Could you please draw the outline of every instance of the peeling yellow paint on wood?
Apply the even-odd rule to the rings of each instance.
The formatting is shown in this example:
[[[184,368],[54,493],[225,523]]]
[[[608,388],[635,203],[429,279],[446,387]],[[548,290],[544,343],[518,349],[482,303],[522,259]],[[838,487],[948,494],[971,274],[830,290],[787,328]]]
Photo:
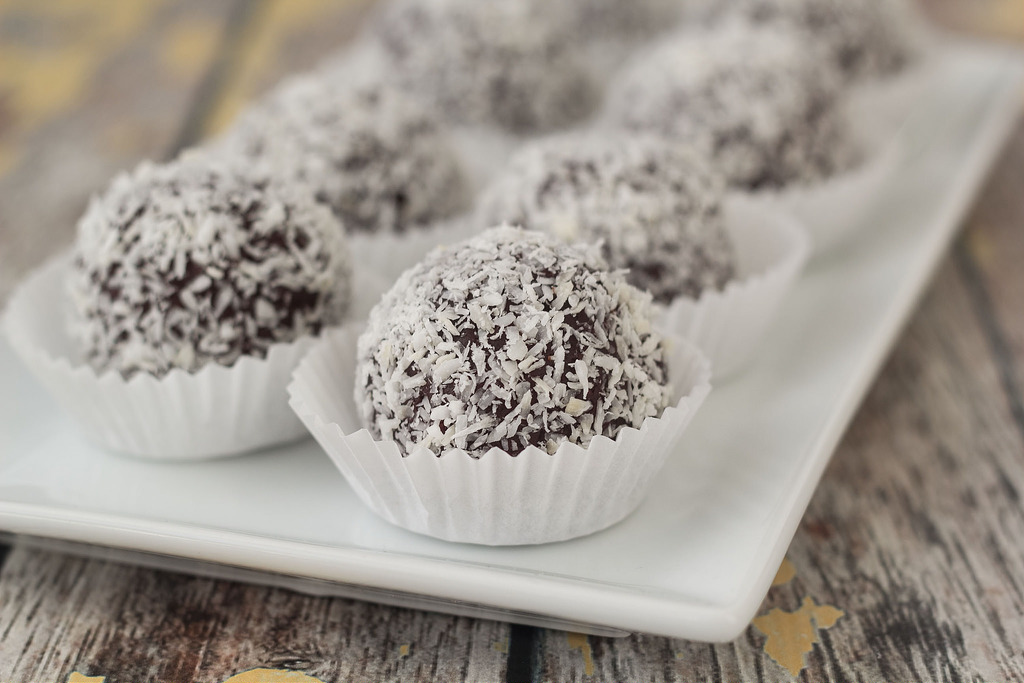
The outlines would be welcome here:
[[[194,19],[183,19],[166,30],[160,43],[159,54],[161,64],[173,77],[182,82],[188,82],[197,76],[210,61],[221,35],[221,28],[214,21]]]
[[[1024,37],[1024,4],[1019,0],[1000,0],[995,2],[984,3],[982,7],[973,7],[973,3],[964,3],[975,23],[978,28],[986,33],[999,34],[1015,37]]]
[[[13,145],[6,145],[0,140],[0,178],[4,175],[18,164],[22,156],[21,149]]]
[[[206,123],[204,132],[209,135],[222,131],[230,124],[245,104],[250,99],[269,66],[277,56],[281,48],[289,37],[329,15],[338,12],[347,3],[337,0],[268,0],[252,20],[242,41],[243,45],[234,69],[227,80],[228,86],[220,95]]]
[[[962,0],[929,0],[924,4],[930,7],[933,13],[945,23],[959,30],[967,30],[989,35],[1020,39],[1024,37],[1024,4],[1019,0],[986,0],[966,3]]]
[[[10,92],[9,110],[16,120],[37,120],[49,117],[74,103],[106,56],[119,49],[128,38],[134,36],[159,5],[159,0],[96,0],[86,3],[68,0],[39,3],[23,0],[11,3],[4,8],[5,14],[14,10],[41,20],[47,19],[53,24],[50,28],[57,37],[56,44],[46,43],[42,45],[0,43],[0,89]]]
[[[411,647],[410,644],[402,644],[399,648],[399,658],[403,658],[409,656]]]
[[[261,669],[253,669],[228,678],[224,683],[323,683],[321,680],[296,671]]]
[[[830,605],[819,605],[810,597],[805,597],[801,606],[796,612],[787,612],[778,608],[774,608],[764,615],[755,618],[752,624],[767,637],[763,649],[768,655],[792,675],[796,677],[806,665],[805,657],[819,641],[818,630],[831,628],[845,612]]]
[[[38,40],[0,41],[0,96],[5,124],[0,131],[0,174],[12,168],[20,157],[20,141],[28,133],[77,104],[106,58],[123,47],[151,17],[162,0],[95,0],[85,3],[74,0],[53,0],[49,3],[30,0],[13,0],[0,7],[0,23],[12,17],[25,22],[34,22],[39,25],[33,33],[46,37]]]
[[[324,683],[320,679],[295,671],[256,668],[240,673],[229,678],[223,683]],[[66,683],[104,683],[106,677],[102,676],[94,677],[85,676],[75,671],[69,677]]]
[[[566,633],[567,639],[570,649],[576,649],[580,651],[584,661],[584,674],[587,676],[592,676],[594,672],[594,667],[593,654],[589,639],[585,634],[573,633]]]
[[[69,677],[67,683],[104,683],[105,679],[103,676],[93,677],[85,676],[77,672],[73,672]]]
[[[968,250],[982,269],[986,268],[992,264],[995,257],[994,247],[983,226],[979,225],[975,225],[965,233],[965,239]]]
[[[772,587],[786,584],[794,578],[796,574],[795,566],[786,558],[784,558],[772,583]]]

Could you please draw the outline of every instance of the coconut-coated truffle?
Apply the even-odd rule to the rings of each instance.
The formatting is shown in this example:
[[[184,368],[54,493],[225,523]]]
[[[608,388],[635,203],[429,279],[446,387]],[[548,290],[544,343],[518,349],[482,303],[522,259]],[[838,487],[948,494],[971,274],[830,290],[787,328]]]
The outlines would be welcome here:
[[[300,185],[251,177],[246,171],[220,164],[202,155],[192,155],[164,165],[144,163],[130,173],[119,175],[102,195],[94,198],[79,222],[69,278],[72,335],[79,340],[85,359],[99,371],[114,369],[126,376],[143,371],[160,377],[175,367],[193,372],[212,362],[230,367],[240,356],[264,357],[272,344],[293,341],[341,321],[350,299],[350,260],[343,232],[334,216]]]
[[[263,171],[308,184],[318,199],[328,205],[349,231],[369,233],[382,232],[399,233],[455,214],[469,205],[469,189],[454,146],[435,115],[391,86],[369,82],[334,83],[320,74],[291,78],[243,114],[218,145],[218,151]]]
[[[486,190],[480,204],[480,221],[489,225],[507,222],[547,232],[568,241],[599,242],[604,256],[613,268],[626,270],[630,283],[652,294],[657,301],[665,303],[679,296],[698,298],[705,289],[720,289],[736,275],[736,254],[725,228],[721,208],[723,184],[704,158],[681,147],[649,136],[575,134],[549,139],[527,146],[513,158],[505,174]]]
[[[543,4],[531,2],[481,2],[477,0],[393,0],[387,3],[372,24],[372,31],[398,83],[436,105],[450,121],[471,124],[494,124],[513,132],[532,132],[566,126],[590,114],[599,101],[594,77],[585,69],[576,44],[558,28],[559,22],[543,17]]]
[[[729,23],[708,31],[676,33],[637,56],[619,77],[608,100],[608,117],[613,123],[632,130],[657,134],[691,145],[709,157],[731,187],[753,190],[821,180],[854,165],[860,156],[842,109],[838,75],[823,62],[822,55],[788,30],[758,30],[745,23]]]
[[[907,0],[707,0],[697,12],[708,22],[745,20],[759,26],[779,25],[798,32],[806,42],[815,43],[823,48],[829,60],[848,82],[889,75],[899,71],[916,58],[921,49],[920,25]]]
[[[685,3],[678,0],[560,0],[556,3],[547,3],[545,12],[560,11],[567,28],[574,35],[584,40],[592,38],[637,40],[669,29],[682,18]],[[535,0],[540,4],[544,0]]]
[[[586,447],[596,434],[613,438],[625,427],[639,428],[645,418],[659,415],[671,400],[663,339],[651,326],[650,297],[628,284],[620,272],[611,271],[594,247],[566,245],[542,233],[501,226],[453,247],[434,250],[422,263],[405,272],[371,313],[368,327],[358,341],[355,395],[366,427],[376,439],[394,440],[406,455],[421,445],[438,454],[457,447],[478,458],[494,447],[513,455],[532,445],[552,454],[565,441]]]

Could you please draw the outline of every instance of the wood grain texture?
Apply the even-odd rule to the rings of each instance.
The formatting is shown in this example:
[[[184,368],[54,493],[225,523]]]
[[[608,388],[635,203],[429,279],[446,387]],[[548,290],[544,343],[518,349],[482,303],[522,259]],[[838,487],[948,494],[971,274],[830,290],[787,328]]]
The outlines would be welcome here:
[[[1016,0],[974,0],[968,3],[961,0],[922,0],[921,4],[931,18],[935,23],[960,32],[972,33],[986,37],[1019,40],[1024,38],[1024,4]]]
[[[323,60],[345,49],[359,31],[373,5],[373,0],[257,0],[249,5],[250,19],[247,24],[244,38],[232,56],[229,77],[214,99],[202,127],[202,137],[222,132],[234,119],[246,104],[261,95],[287,76],[314,68]]]
[[[73,671],[89,676],[106,676],[107,683],[218,683],[239,672],[256,667],[302,671],[325,682],[428,681],[503,681],[509,626],[500,623],[431,614],[342,599],[303,596],[288,591],[179,575],[16,547],[0,574],[0,681],[65,681]]]
[[[1024,202],[1021,197],[1024,184],[1024,167],[1014,165],[1014,160],[1024,158],[1024,131],[1019,130],[1010,143],[1002,164],[980,199],[965,234],[964,247],[958,253],[960,266],[971,284],[971,290],[979,312],[979,322],[985,327],[990,343],[990,351],[999,363],[1003,387],[1017,426],[1024,435],[1024,402],[1021,397],[1024,384],[1024,321],[1021,316],[1024,306],[1024,278],[1020,277],[1020,265],[1024,260],[1024,240],[1020,239],[1024,222]]]
[[[502,681],[509,647],[509,625],[383,607],[362,602],[301,596],[286,591],[181,576],[16,546],[5,563],[0,580],[0,681],[64,681],[75,672],[114,681],[224,681],[235,673],[258,667],[304,671],[325,681],[436,680]],[[76,100],[74,113],[55,111],[48,121],[20,126],[21,144],[33,153],[0,180],[0,300],[18,278],[68,240],[88,194],[104,186],[117,169],[129,167],[141,158],[164,158],[203,135],[222,110],[237,106],[285,73],[308,67],[346,41],[355,28],[353,16],[366,5],[312,2],[295,22],[277,23],[286,2],[211,3],[216,12],[182,3],[154,11],[153,25],[139,21],[137,34],[105,52]],[[217,22],[218,41],[201,67],[174,62],[182,43],[196,47],[208,39],[211,22]],[[112,149],[104,145],[110,127],[98,127],[96,120],[109,120],[116,124],[125,143]],[[53,176],[53,157],[66,160],[69,179]],[[158,108],[160,119],[138,115],[135,108]],[[107,79],[136,79],[115,86]],[[155,45],[154,35],[170,36]]]
[[[9,119],[0,129],[0,146],[16,157],[0,178],[0,300],[22,273],[71,239],[74,225],[90,194],[104,187],[117,171],[130,168],[143,158],[163,158],[173,145],[212,57],[209,41],[218,42],[232,4],[227,2],[208,3],[201,0],[77,3],[19,1],[0,6],[0,108]],[[19,80],[3,74],[26,69],[41,80]],[[36,91],[49,93],[44,107]],[[19,62],[2,59],[15,51]],[[117,31],[104,27],[107,23],[122,26]],[[80,64],[69,72],[66,63]],[[191,43],[190,50],[182,50],[182,43]]]
[[[1020,497],[1024,487],[1024,344],[1023,236],[1024,124],[975,208],[968,230],[942,269],[836,454],[790,547],[789,561],[747,632],[731,644],[711,645],[640,635],[616,640],[545,631],[171,574],[21,547],[13,549],[0,572],[0,681],[65,681],[74,671],[116,682],[218,682],[255,667],[302,671],[322,681],[791,681],[1024,681],[1024,517]],[[87,195],[141,157],[159,158],[223,126],[244,102],[284,75],[310,66],[351,37],[369,5],[363,0],[336,4],[318,0],[246,0],[218,3],[165,0],[134,19],[134,27],[101,45],[74,48],[93,65],[69,86],[70,102],[15,125],[0,95],[0,157],[7,149],[8,171],[0,176],[0,296],[22,273],[68,238]],[[61,35],[44,8],[38,17],[27,2],[16,20],[38,22],[37,36]]]

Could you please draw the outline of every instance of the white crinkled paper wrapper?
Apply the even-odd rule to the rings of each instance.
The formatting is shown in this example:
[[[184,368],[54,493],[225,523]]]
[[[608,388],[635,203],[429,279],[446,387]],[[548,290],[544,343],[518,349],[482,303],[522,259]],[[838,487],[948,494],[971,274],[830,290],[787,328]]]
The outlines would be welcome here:
[[[934,36],[924,35],[920,55],[900,73],[888,77],[868,79],[851,87],[845,110],[854,134],[866,151],[865,161],[857,167],[817,184],[774,191],[755,192],[751,195],[755,200],[778,206],[790,212],[805,225],[811,238],[813,255],[820,255],[832,251],[854,237],[854,233],[878,198],[882,190],[908,151],[903,144],[904,130],[913,123],[915,113],[925,94],[941,76],[942,53]]]
[[[854,124],[854,133],[865,151],[865,158],[856,167],[814,184],[792,186],[777,190],[763,190],[750,193],[734,193],[743,196],[767,210],[776,209],[792,214],[806,229],[810,238],[812,254],[817,256],[833,250],[852,238],[881,194],[882,189],[897,167],[902,155],[902,145],[896,131],[891,129],[872,128],[863,122]]]
[[[738,274],[722,291],[707,290],[697,299],[677,298],[661,310],[660,328],[691,341],[709,358],[714,379],[720,379],[736,372],[754,357],[781,305],[806,263],[810,249],[809,240],[801,225],[787,214],[777,210],[766,211],[755,202],[739,197],[729,198],[724,207],[726,229],[737,251]]]
[[[12,296],[1,323],[13,349],[60,406],[71,416],[91,442],[110,450],[143,458],[177,460],[210,458],[241,453],[305,438],[306,430],[288,406],[286,388],[292,372],[314,341],[313,337],[271,346],[266,358],[242,357],[231,368],[212,363],[192,374],[176,369],[161,378],[140,372],[127,381],[114,370],[99,374],[84,362],[66,328],[64,276],[71,257],[65,253],[51,260],[25,278]]]
[[[515,545],[553,542],[593,533],[620,521],[638,506],[658,472],[710,390],[708,362],[689,343],[673,339],[669,359],[670,380],[679,399],[658,418],[647,418],[639,429],[623,429],[615,440],[597,436],[587,449],[565,443],[552,455],[532,447],[513,457],[495,448],[477,460],[457,448],[437,456],[423,447],[403,458],[395,442],[374,440],[363,426],[353,396],[358,331],[348,328],[332,331],[317,342],[295,372],[289,388],[293,408],[366,506],[388,521],[415,532],[451,541],[493,545]]]

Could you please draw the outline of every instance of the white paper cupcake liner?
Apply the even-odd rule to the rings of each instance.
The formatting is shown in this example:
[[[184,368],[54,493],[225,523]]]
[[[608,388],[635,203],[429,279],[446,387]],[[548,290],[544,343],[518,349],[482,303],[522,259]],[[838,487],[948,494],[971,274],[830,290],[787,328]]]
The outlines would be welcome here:
[[[394,441],[375,441],[362,425],[353,395],[357,331],[350,328],[331,332],[318,341],[296,370],[290,387],[291,405],[364,503],[385,520],[412,531],[450,541],[495,545],[519,545],[559,541],[596,532],[621,520],[638,506],[649,486],[710,390],[708,363],[690,343],[672,338],[669,360],[671,381],[678,400],[658,418],[647,418],[639,429],[624,428],[615,440],[596,436],[587,449],[564,443],[552,456],[532,446],[514,457],[496,448],[476,460],[460,449],[448,450],[439,457],[423,447],[403,458]]]
[[[738,274],[722,291],[711,290],[704,292],[699,299],[678,298],[662,309],[660,328],[693,342],[710,360],[713,376],[717,380],[736,372],[754,357],[780,306],[805,265],[810,249],[808,237],[800,224],[784,212],[777,210],[766,210],[756,202],[733,196],[724,205],[726,228],[737,252]]]
[[[777,208],[791,214],[806,228],[811,240],[812,254],[816,256],[829,252],[852,238],[879,197],[883,188],[892,175],[902,157],[902,145],[894,130],[871,129],[864,121],[854,124],[854,135],[861,141],[865,154],[864,160],[854,168],[823,181],[808,185],[796,185],[778,190],[766,190],[749,193],[738,193],[767,209]]]
[[[66,328],[64,276],[71,258],[65,254],[54,258],[26,278],[12,296],[1,322],[13,349],[60,406],[70,415],[90,441],[109,450],[144,458],[186,460],[237,454],[304,438],[307,432],[288,406],[286,388],[293,370],[315,340],[311,338],[271,346],[265,359],[243,357],[230,367],[211,364],[192,374],[176,369],[161,378],[141,372],[127,381],[114,370],[99,374],[84,362]]]

